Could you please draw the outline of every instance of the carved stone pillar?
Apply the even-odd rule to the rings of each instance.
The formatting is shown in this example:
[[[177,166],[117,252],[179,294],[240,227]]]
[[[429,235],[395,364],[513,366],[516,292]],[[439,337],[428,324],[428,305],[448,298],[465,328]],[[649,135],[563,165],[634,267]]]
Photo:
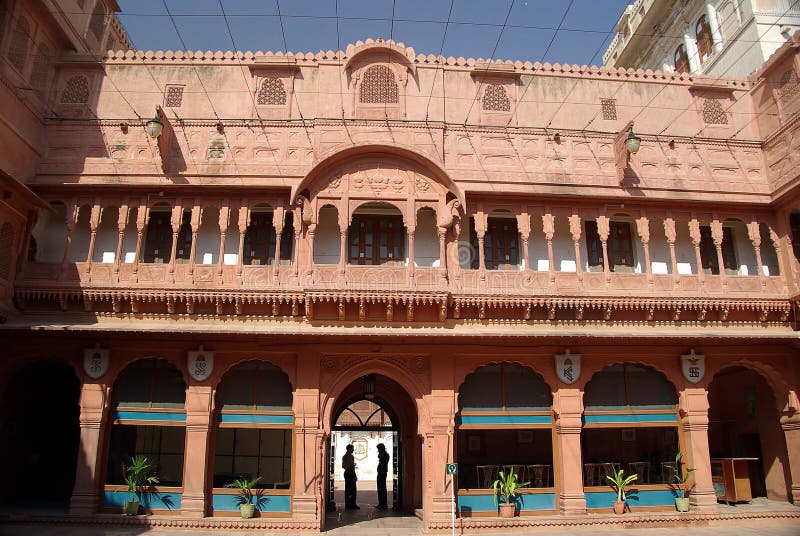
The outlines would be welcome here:
[[[243,201],[239,208],[238,221],[239,238],[238,253],[236,272],[236,274],[240,284],[241,282],[244,257],[244,243],[249,221],[250,212],[246,202]]]
[[[91,381],[84,381],[81,387],[80,402],[80,414],[79,419],[80,433],[75,481],[69,508],[70,514],[87,515],[95,513],[99,505],[101,483],[100,478],[103,472],[100,467],[103,432],[104,424],[103,420],[106,404],[106,386],[100,383],[95,383]]]
[[[781,424],[785,437],[789,461],[789,465],[791,481],[790,490],[792,501],[795,506],[800,506],[800,413],[793,413],[791,416],[781,416]]]
[[[129,206],[126,204],[122,204],[119,209],[117,225],[118,231],[118,240],[115,253],[115,257],[113,271],[114,280],[118,283],[119,279],[120,262],[122,262],[123,248],[125,232],[130,212]]]
[[[754,252],[756,257],[758,274],[762,286],[766,286],[766,281],[761,253],[761,236],[759,223],[756,221],[751,221],[747,226],[748,236],[754,248]]]
[[[60,271],[59,279],[63,279],[66,277],[71,251],[74,230],[78,219],[80,207],[73,201],[68,205],[66,218],[65,222],[67,229],[66,243]]]
[[[176,256],[177,242],[178,236],[182,222],[182,218],[183,210],[182,206],[176,204],[172,209],[171,219],[172,235],[172,244],[169,259],[169,263],[168,272],[171,276],[172,281],[174,281],[174,275]]]
[[[671,272],[673,276],[673,281],[676,286],[680,284],[679,274],[677,268],[676,252],[675,248],[676,240],[676,234],[675,221],[670,217],[666,217],[663,222],[666,239],[669,247],[670,255]]]
[[[96,203],[92,206],[91,210],[89,223],[90,225],[90,237],[85,270],[86,274],[90,274],[93,261],[94,252],[97,232],[102,216],[103,209],[101,205]]]
[[[412,212],[405,223],[408,240],[408,266],[409,282],[413,287],[415,275],[415,246],[414,246],[416,226],[416,216],[413,212],[414,208],[412,205],[409,210]]]
[[[649,246],[649,241],[650,237],[649,230],[649,220],[645,215],[636,220],[637,232],[642,243],[645,259],[645,272],[647,275],[648,284],[653,284],[653,278]]]
[[[561,491],[558,499],[560,512],[565,515],[586,515],[586,502],[583,483],[583,469],[581,442],[582,420],[582,397],[580,389],[560,387],[557,392],[553,402],[553,408],[556,415],[556,446],[560,463],[556,477],[560,480]]]
[[[340,229],[340,249],[339,270],[340,277],[344,277],[346,272],[347,256],[347,238],[348,236],[347,229],[345,226],[344,230]]]
[[[204,517],[206,513],[207,492],[206,487],[206,471],[208,467],[208,458],[211,423],[213,391],[210,385],[189,385],[186,392],[186,436],[185,461],[181,507],[181,515],[188,517]]]
[[[230,208],[228,205],[226,200],[220,208],[218,224],[220,231],[219,253],[218,257],[217,276],[221,279],[223,274],[225,251],[225,245],[230,213]]]
[[[448,270],[446,250],[447,227],[437,226],[437,235],[439,243],[439,277],[440,283],[445,284],[447,280],[447,270]]]
[[[299,267],[302,224],[301,213],[299,209],[295,208],[293,211],[293,235],[294,243],[292,265],[292,274],[296,277],[299,272]],[[309,251],[313,253],[313,244],[311,244]],[[309,261],[309,264],[313,263],[313,254]]]
[[[142,256],[142,249],[144,232],[146,225],[148,212],[149,212],[148,208],[143,204],[138,207],[136,224],[137,230],[137,239],[133,267],[132,271],[135,276],[137,275]],[[138,280],[136,277],[133,279]]]
[[[712,238],[715,245],[717,256],[719,269],[719,273],[723,286],[727,286],[726,271],[725,273],[724,259],[722,251],[722,243],[724,235],[722,222],[715,218],[710,224]]]
[[[188,265],[188,272],[192,277],[192,282],[196,261],[196,249],[198,230],[201,223],[202,208],[196,205],[192,207],[190,223],[192,234],[192,239],[190,247],[190,257]]]
[[[554,256],[553,249],[554,225],[554,216],[549,212],[542,215],[543,231],[545,235],[547,245],[548,257],[548,269],[549,279],[551,283],[555,282]]]
[[[708,437],[708,429],[709,425],[708,412],[709,407],[706,388],[700,387],[689,387],[683,390],[681,408],[683,416],[681,420],[684,437],[684,446],[685,466],[696,470],[692,473],[693,488],[689,495],[690,503],[698,512],[709,513],[714,513],[718,511],[716,496],[712,481]]]
[[[705,284],[705,275],[702,263],[702,258],[700,250],[701,235],[699,221],[693,217],[688,223],[689,227],[689,234],[695,250],[697,269],[697,275],[700,282],[701,286]]]
[[[770,239],[775,249],[778,262],[778,266],[785,291],[788,287],[788,278],[792,275],[785,269],[784,253],[782,250],[782,242],[780,237],[776,231],[770,227],[769,231],[770,235]]]
[[[524,213],[516,215],[518,230],[521,236],[522,246],[522,258],[525,271],[530,271],[529,248],[529,240],[531,228],[530,223],[531,221],[528,213]]]
[[[611,278],[610,273],[609,261],[607,244],[610,231],[610,219],[606,216],[597,216],[597,228],[599,237],[601,241],[603,257],[603,269],[605,276],[606,282],[610,282]]]
[[[307,231],[306,231],[309,254],[307,274],[311,277],[313,275],[314,265],[314,246],[316,231],[317,223],[310,223],[307,227]]]
[[[583,281],[583,273],[580,252],[580,241],[582,230],[581,219],[578,214],[573,214],[568,217],[571,236],[573,240],[577,275],[579,281]]]
[[[478,241],[478,246],[479,270],[481,273],[481,279],[485,279],[485,260],[484,241],[487,225],[487,216],[481,211],[474,215],[474,225],[476,234]]]
[[[276,235],[274,260],[273,275],[273,281],[277,284],[279,275],[281,259],[281,237],[284,227],[285,217],[284,219],[285,210],[281,207],[276,207],[273,213],[273,225]]]

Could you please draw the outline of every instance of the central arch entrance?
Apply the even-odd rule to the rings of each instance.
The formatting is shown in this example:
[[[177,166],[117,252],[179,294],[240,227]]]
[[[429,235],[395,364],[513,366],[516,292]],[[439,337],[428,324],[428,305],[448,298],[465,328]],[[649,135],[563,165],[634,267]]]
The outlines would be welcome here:
[[[331,416],[331,432],[328,440],[326,502],[329,511],[344,511],[344,488],[342,460],[347,445],[353,444],[358,478],[357,485],[357,501],[360,505],[365,518],[378,503],[376,479],[378,459],[377,445],[383,442],[390,457],[386,484],[389,505],[396,514],[413,513],[421,506],[421,443],[417,434],[418,420],[415,403],[403,387],[393,380],[381,374],[366,374],[351,382],[337,398]]]

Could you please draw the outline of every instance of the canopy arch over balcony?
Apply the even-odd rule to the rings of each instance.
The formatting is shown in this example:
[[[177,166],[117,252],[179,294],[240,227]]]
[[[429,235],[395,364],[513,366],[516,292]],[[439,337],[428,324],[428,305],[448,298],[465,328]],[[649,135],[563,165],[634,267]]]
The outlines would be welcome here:
[[[364,202],[378,200],[400,206],[407,225],[413,228],[416,218],[416,211],[424,206],[436,210],[438,224],[442,227],[450,227],[454,212],[465,206],[463,194],[441,166],[426,156],[406,147],[370,144],[350,147],[323,158],[292,191],[293,201],[303,203],[303,219],[306,224],[317,223],[319,211],[326,204],[333,204],[339,212],[340,223],[346,226],[356,208]]]

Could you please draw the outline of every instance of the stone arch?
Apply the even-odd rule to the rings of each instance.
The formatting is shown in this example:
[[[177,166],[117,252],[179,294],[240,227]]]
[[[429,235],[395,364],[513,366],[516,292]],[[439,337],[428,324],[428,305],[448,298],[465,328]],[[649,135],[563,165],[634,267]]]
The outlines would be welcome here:
[[[391,145],[364,142],[349,145],[343,148],[340,146],[322,155],[317,163],[291,192],[291,199],[296,203],[301,195],[310,201],[327,188],[338,187],[337,180],[341,182],[341,176],[336,173],[339,166],[360,160],[367,160],[371,157],[380,156],[384,158],[388,156],[396,164],[403,164],[432,179],[438,186],[439,194],[443,202],[447,202],[449,193],[459,201],[462,207],[466,207],[464,194],[441,165],[430,157],[418,152],[416,148],[396,143]]]
[[[796,390],[793,390],[785,380],[783,376],[776,368],[769,364],[745,358],[729,362],[724,362],[720,361],[713,366],[708,367],[704,380],[704,384],[707,390],[713,381],[715,376],[726,367],[739,366],[752,370],[760,375],[771,389],[775,399],[777,410],[779,415],[792,415],[800,411],[800,403],[798,403],[798,395]]]
[[[546,388],[550,396],[549,406],[552,410],[556,392],[543,375],[530,365],[519,360],[512,360],[500,359],[480,364],[469,372],[458,376],[457,380],[460,380],[455,390],[456,408],[459,412],[462,411],[461,403],[461,395],[464,387],[472,376],[476,375],[481,370],[494,365],[511,365],[518,366],[529,371],[533,374],[534,378],[539,380]]]
[[[178,359],[154,355],[145,355],[136,357],[125,362],[114,368],[110,367],[109,370],[103,378],[112,391],[117,381],[127,369],[136,363],[143,360],[152,359],[163,361],[171,365],[177,369],[187,387],[193,381],[189,375],[188,371]]]
[[[388,59],[395,64],[399,63],[401,65],[413,74],[415,74],[415,67],[413,62],[406,54],[406,49],[400,44],[396,44],[393,42],[367,40],[367,42],[358,44],[348,48],[347,53],[348,57],[343,67],[346,72],[353,69],[358,64],[367,60],[372,56],[379,56],[383,62]]]
[[[547,373],[537,370],[533,365],[518,357],[514,356],[510,356],[502,359],[495,359],[487,361],[482,361],[474,366],[466,367],[462,370],[457,371],[454,380],[454,384],[456,387],[454,395],[458,398],[461,386],[466,382],[467,378],[481,368],[486,366],[502,364],[514,364],[528,369],[541,378],[543,382],[554,396],[558,390],[558,385],[555,377]]]
[[[215,394],[227,374],[239,366],[254,362],[265,363],[272,365],[279,369],[286,377],[287,381],[294,390],[294,384],[290,372],[285,368],[285,363],[280,360],[271,359],[268,357],[247,357],[239,360],[230,361],[216,371],[212,376],[211,386]]]
[[[344,390],[357,379],[368,374],[382,375],[398,384],[414,403],[418,426],[417,434],[424,434],[423,425],[430,422],[428,408],[424,398],[427,394],[425,389],[414,376],[399,365],[385,360],[372,359],[358,362],[341,370],[328,384],[325,388],[325,393],[321,401],[321,422],[326,435],[330,435],[337,403]]]
[[[682,377],[679,369],[679,365],[677,359],[672,371],[662,364],[634,358],[635,359],[621,359],[606,361],[598,359],[589,365],[585,359],[582,365],[581,376],[574,386],[580,388],[581,392],[585,393],[586,386],[595,374],[607,366],[620,365],[637,365],[650,368],[663,375],[667,381],[671,384],[677,396],[680,392],[680,386],[676,378]]]

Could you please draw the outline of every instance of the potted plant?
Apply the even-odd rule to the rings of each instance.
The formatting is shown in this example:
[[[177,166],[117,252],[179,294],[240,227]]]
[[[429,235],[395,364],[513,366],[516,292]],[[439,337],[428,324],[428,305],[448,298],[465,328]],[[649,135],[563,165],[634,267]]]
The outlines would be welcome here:
[[[529,482],[520,483],[517,479],[517,475],[513,470],[506,474],[502,471],[499,472],[499,478],[492,483],[492,487],[496,504],[498,499],[498,495],[502,496],[503,502],[499,504],[500,515],[504,518],[511,518],[515,516],[517,504],[516,503],[519,489],[529,486]]]
[[[154,473],[154,467],[150,464],[149,459],[145,456],[139,455],[131,458],[131,464],[125,468],[125,481],[128,487],[128,492],[131,494],[129,500],[125,501],[125,515],[137,515],[140,507],[142,495],[148,487],[159,483],[159,479]]]
[[[626,495],[625,490],[628,485],[637,480],[638,476],[637,474],[630,475],[625,478],[623,469],[617,470],[612,470],[613,476],[606,475],[606,478],[612,483],[612,487],[616,490],[617,496],[617,501],[614,501],[613,508],[615,514],[620,515],[624,513],[626,505]]]
[[[673,487],[676,493],[675,503],[677,512],[688,512],[689,508],[689,494],[692,487],[689,481],[691,473],[696,470],[693,468],[687,468],[685,473],[682,471],[681,464],[683,453],[679,451],[675,457],[675,462],[674,466],[669,466],[673,473],[672,478],[675,483]]]
[[[261,480],[260,476],[250,480],[246,478],[237,479],[233,482],[225,485],[225,487],[239,490],[238,502],[240,503],[240,508],[242,519],[248,519],[253,518],[255,513],[255,506],[252,502],[253,495],[252,490],[257,483]]]

